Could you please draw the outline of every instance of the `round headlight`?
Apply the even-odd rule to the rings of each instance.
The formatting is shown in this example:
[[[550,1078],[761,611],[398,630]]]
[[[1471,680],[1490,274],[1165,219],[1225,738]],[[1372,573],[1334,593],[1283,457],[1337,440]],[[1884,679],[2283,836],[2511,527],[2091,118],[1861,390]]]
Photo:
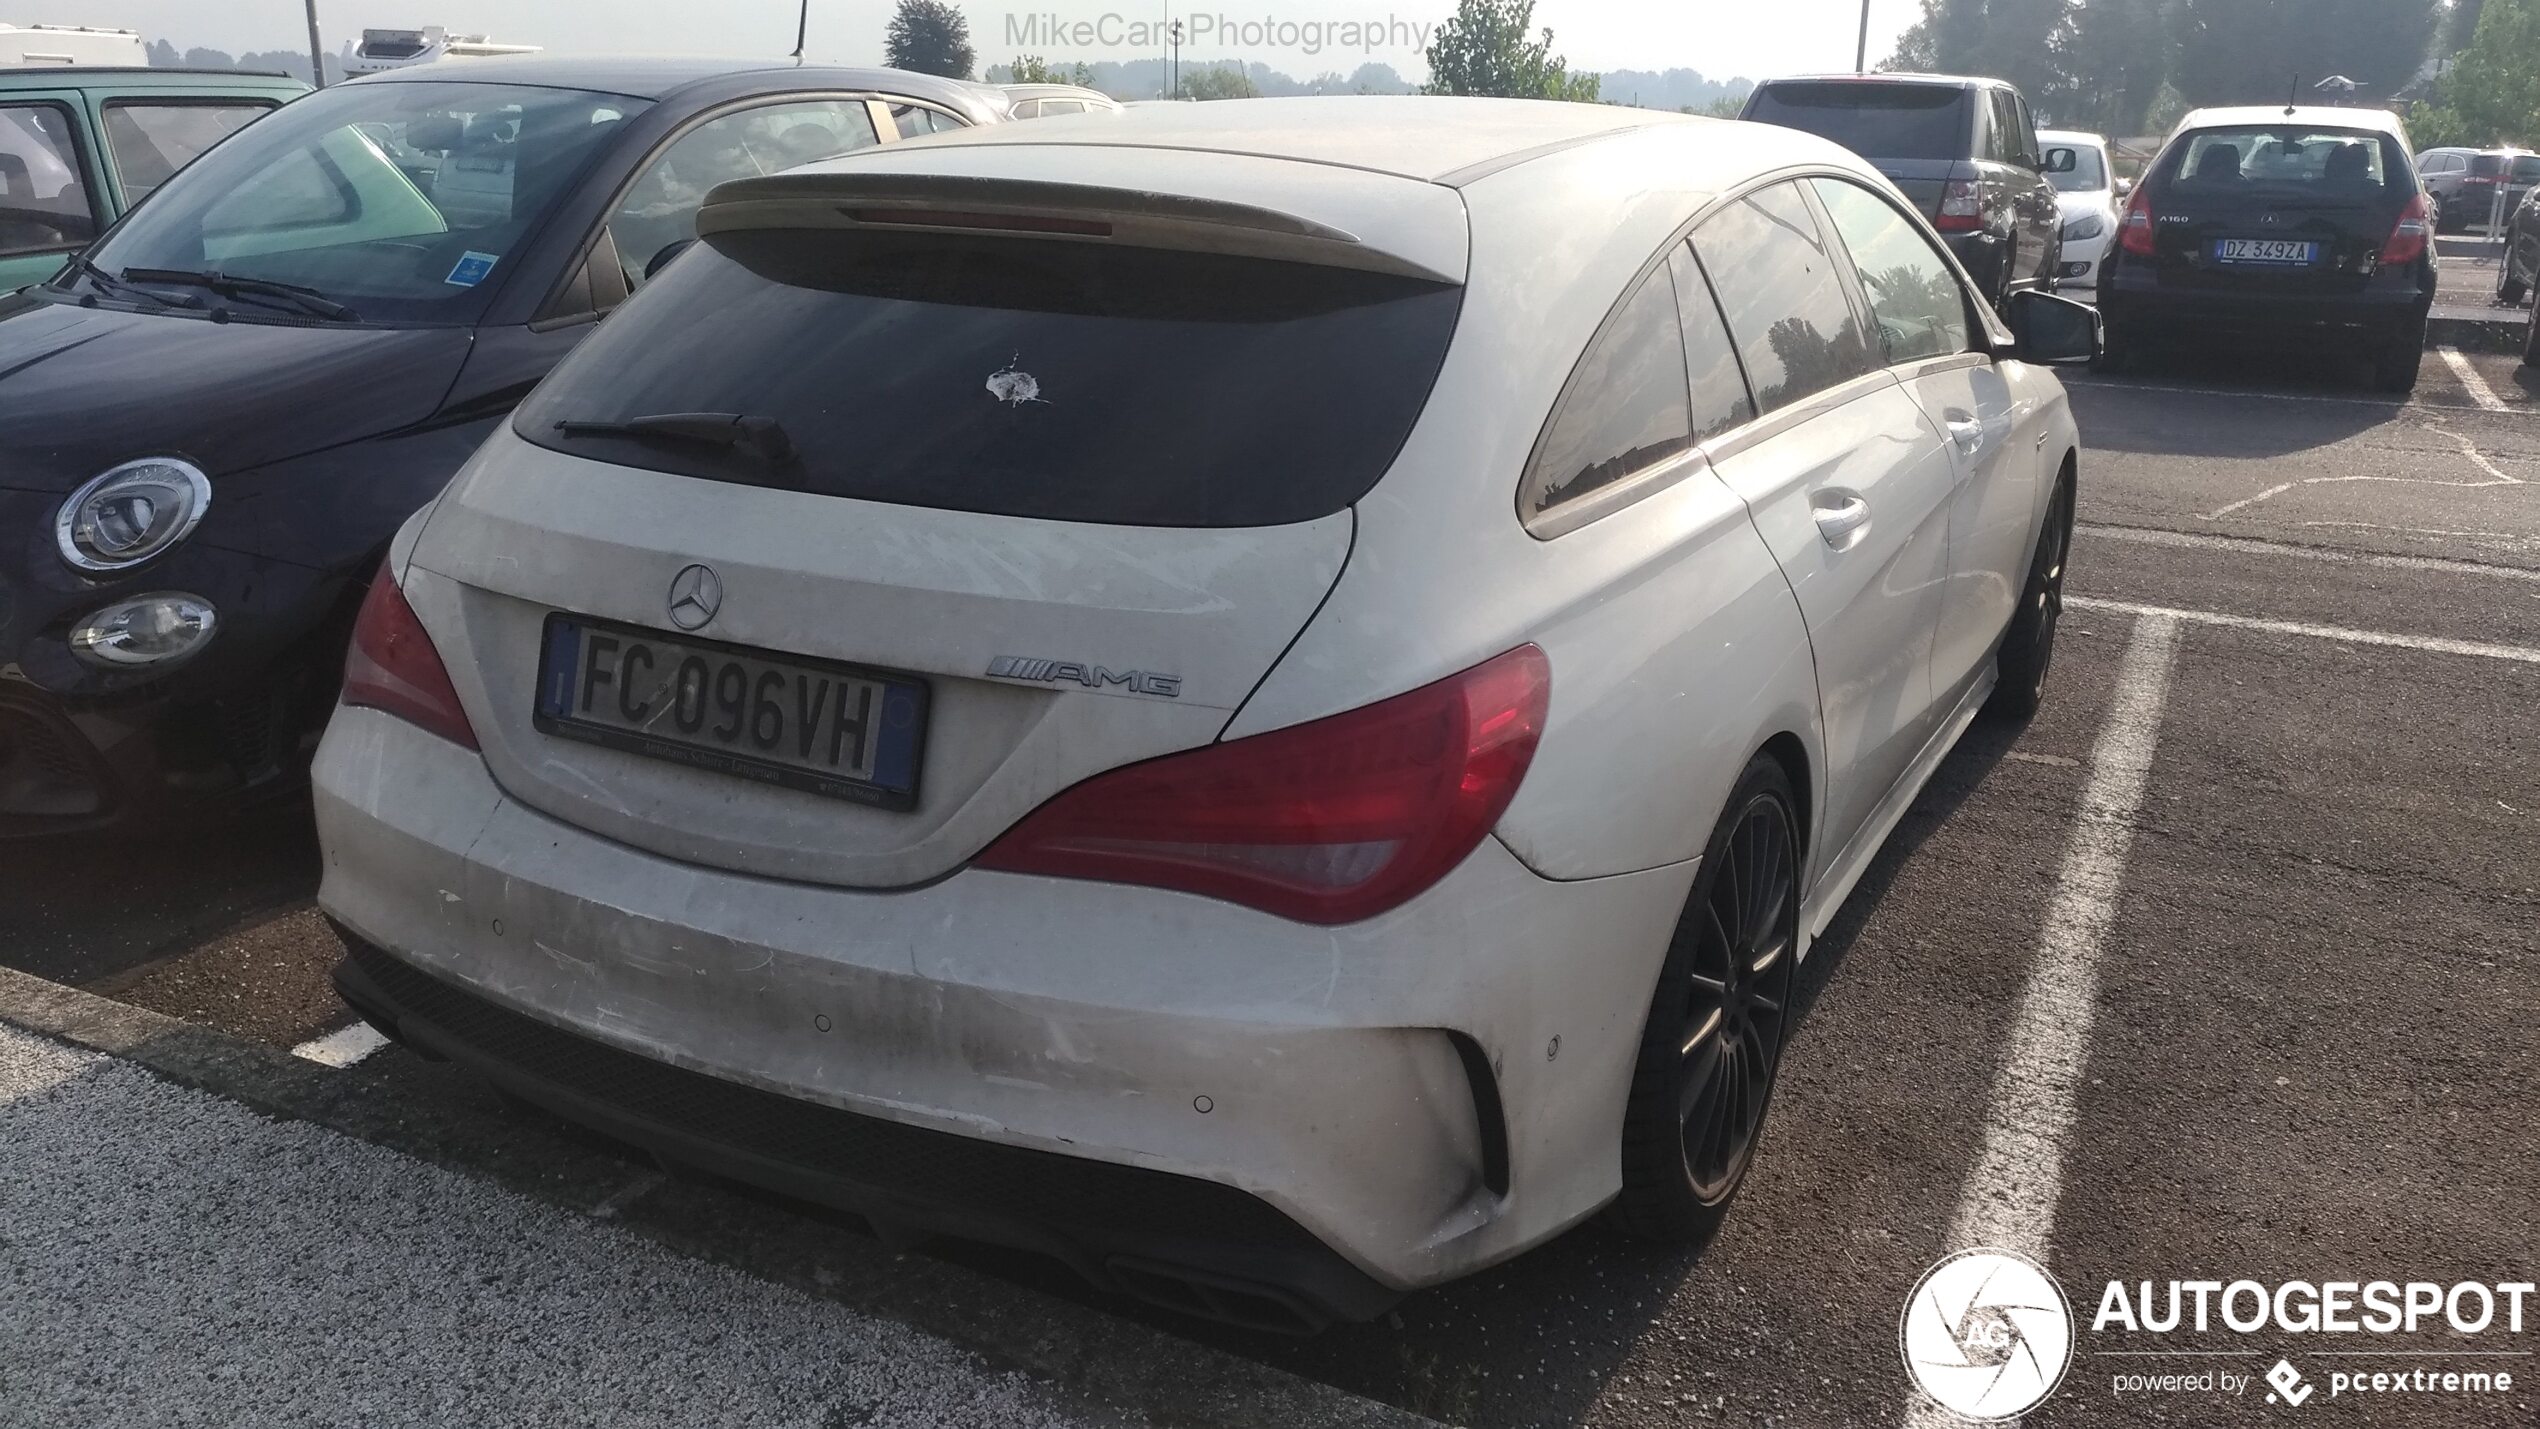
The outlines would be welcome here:
[[[210,640],[217,622],[215,607],[202,597],[180,592],[160,592],[117,601],[80,620],[70,632],[69,644],[77,658],[105,668],[127,668],[166,664],[188,657]]]
[[[191,464],[174,458],[150,458],[120,464],[87,483],[65,501],[56,518],[57,545],[64,560],[82,570],[105,572],[124,570],[160,554],[184,539],[200,521],[210,502],[210,486],[204,474]]]

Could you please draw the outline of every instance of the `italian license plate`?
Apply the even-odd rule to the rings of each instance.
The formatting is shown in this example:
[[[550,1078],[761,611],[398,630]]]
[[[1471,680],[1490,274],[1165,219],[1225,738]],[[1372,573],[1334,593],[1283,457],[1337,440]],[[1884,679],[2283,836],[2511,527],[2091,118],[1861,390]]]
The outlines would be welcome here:
[[[2215,256],[2217,261],[2226,264],[2307,265],[2317,259],[2319,245],[2312,242],[2284,240],[2224,239],[2216,241]]]
[[[533,722],[542,732],[896,811],[914,807],[928,710],[929,686],[919,678],[824,661],[810,660],[555,613],[545,619]]]

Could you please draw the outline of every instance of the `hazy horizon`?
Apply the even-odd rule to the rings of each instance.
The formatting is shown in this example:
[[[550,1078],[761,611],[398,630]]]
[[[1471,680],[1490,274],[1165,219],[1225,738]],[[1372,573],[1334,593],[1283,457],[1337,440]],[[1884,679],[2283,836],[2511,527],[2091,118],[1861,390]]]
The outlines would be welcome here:
[[[1852,67],[1861,0],[1791,0],[1768,8],[1711,1],[1675,7],[1607,0],[1537,0],[1536,23],[1554,30],[1554,47],[1575,69],[1659,71],[1688,67],[1714,79]],[[794,44],[795,0],[729,0],[715,4],[657,0],[317,0],[326,48],[332,55],[364,28],[409,28],[429,24],[562,52],[786,53]],[[1408,41],[1453,13],[1447,0],[1414,1],[1383,10],[1323,0],[1286,4],[1115,5],[1087,0],[962,5],[982,69],[1030,52],[1057,62],[1137,59],[1158,53],[1151,45],[1070,46],[1010,41],[1010,33],[1030,38],[1024,16],[1053,15],[1066,24],[1092,23],[1124,39],[1175,14],[1199,29],[1199,16],[1221,17],[1224,24],[1359,25],[1380,38],[1375,47],[1329,43],[1314,54],[1299,46],[1189,36],[1184,59],[1262,62],[1302,78],[1372,62],[1390,65],[1415,83],[1427,74],[1419,45]],[[196,0],[15,0],[8,21],[131,28],[183,50],[199,47],[236,53],[307,47],[301,0],[240,0],[216,9]],[[878,64],[891,0],[813,0],[807,52],[815,58],[847,63]],[[1917,0],[1870,0],[1872,64],[1892,51],[1897,35],[1920,14]]]

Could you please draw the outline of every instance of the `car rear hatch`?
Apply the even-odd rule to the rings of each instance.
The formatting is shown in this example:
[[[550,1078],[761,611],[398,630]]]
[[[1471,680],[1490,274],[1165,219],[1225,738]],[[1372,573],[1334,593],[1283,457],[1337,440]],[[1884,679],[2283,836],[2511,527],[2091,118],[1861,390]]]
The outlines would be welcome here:
[[[2379,258],[2418,187],[2406,156],[2395,140],[2369,132],[2294,126],[2282,129],[2237,128],[2195,131],[2171,145],[2139,203],[2150,211],[2156,271],[2162,286],[2274,294],[2333,296],[2361,291],[2380,269]]]
[[[1977,178],[1973,155],[1971,91],[1962,85],[1924,83],[1874,78],[1770,82],[1756,88],[1743,118],[1799,129],[1841,144],[1873,163],[1928,217],[1937,217],[1949,180]]]
[[[1307,194],[1269,160],[1159,155],[1143,188],[1051,183],[998,171],[1020,147],[839,165],[716,189],[699,221],[704,237],[560,367],[452,487],[418,543],[407,588],[457,680],[491,772],[521,802],[616,840],[719,869],[857,887],[903,887],[950,873],[1041,802],[1097,772],[1211,742],[1315,612],[1348,559],[1355,502],[1385,473],[1424,406],[1456,321],[1466,241],[1461,201],[1449,189],[1364,173],[1321,179],[1318,210],[1265,206]]]

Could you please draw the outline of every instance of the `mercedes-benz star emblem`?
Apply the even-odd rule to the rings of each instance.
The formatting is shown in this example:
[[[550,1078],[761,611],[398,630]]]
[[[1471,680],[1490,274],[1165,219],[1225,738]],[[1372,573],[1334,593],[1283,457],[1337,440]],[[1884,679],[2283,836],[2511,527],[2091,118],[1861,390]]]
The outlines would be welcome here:
[[[691,564],[677,573],[670,585],[668,596],[668,613],[672,623],[682,630],[693,631],[701,628],[713,620],[719,609],[723,594],[720,579],[710,568],[702,564]]]

